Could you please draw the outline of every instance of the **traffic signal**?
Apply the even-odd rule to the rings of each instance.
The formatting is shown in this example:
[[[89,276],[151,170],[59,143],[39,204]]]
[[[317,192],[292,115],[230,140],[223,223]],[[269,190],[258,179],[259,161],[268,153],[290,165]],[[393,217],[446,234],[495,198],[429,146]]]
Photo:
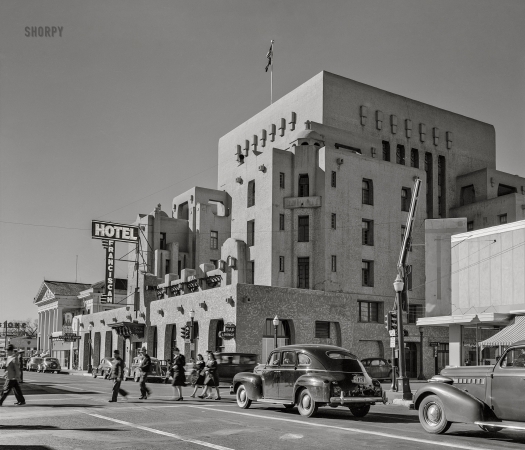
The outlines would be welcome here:
[[[387,315],[387,327],[389,331],[392,330],[397,330],[398,328],[398,321],[397,312],[393,311],[389,311]]]
[[[186,326],[185,329],[185,339],[187,340],[191,339],[191,328],[188,326]]]
[[[180,335],[182,339],[186,339],[186,333],[187,327],[182,327],[180,333]]]

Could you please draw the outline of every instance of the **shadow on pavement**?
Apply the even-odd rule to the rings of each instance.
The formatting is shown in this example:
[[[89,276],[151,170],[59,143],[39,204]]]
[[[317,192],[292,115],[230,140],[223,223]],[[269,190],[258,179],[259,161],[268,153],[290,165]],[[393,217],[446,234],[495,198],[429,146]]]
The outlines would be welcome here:
[[[11,450],[16,450],[20,449],[27,450],[53,450],[51,447],[38,445],[0,445],[0,449]]]
[[[24,396],[38,395],[47,394],[66,394],[85,395],[89,395],[98,394],[98,392],[90,391],[88,390],[82,391],[63,389],[55,387],[51,384],[41,383],[35,384],[27,382],[24,382],[21,386],[22,391]],[[108,388],[108,392],[110,391]]]
[[[111,428],[64,428],[56,426],[44,425],[0,425],[0,431],[5,430],[54,430],[77,431],[94,431],[98,432],[107,431],[118,431],[117,429]]]
[[[471,438],[481,438],[495,442],[504,442],[524,444],[525,442],[525,437],[522,432],[505,431],[497,432],[486,432],[479,430],[458,431],[454,432],[452,427],[445,435],[448,436]]]

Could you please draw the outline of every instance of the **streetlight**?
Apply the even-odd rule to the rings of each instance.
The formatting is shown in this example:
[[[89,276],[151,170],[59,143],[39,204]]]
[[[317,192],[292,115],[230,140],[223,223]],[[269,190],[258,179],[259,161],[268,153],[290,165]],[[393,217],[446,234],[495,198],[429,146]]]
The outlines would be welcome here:
[[[274,348],[277,348],[277,328],[279,324],[280,320],[277,315],[276,315],[274,319],[273,318],[274,332]]]
[[[193,358],[194,350],[194,320],[195,312],[192,308],[189,312],[190,320],[191,320],[190,333],[190,358]]]
[[[406,367],[404,343],[404,338],[402,300],[402,294],[404,283],[400,275],[398,274],[393,284],[396,294],[398,318],[398,331],[399,353],[399,369],[400,373],[398,379],[398,392],[402,392],[402,396],[403,400],[412,400],[412,395],[410,387],[409,380],[406,376]]]
[[[89,345],[88,364],[88,369],[87,367],[88,373],[91,373],[93,368],[92,365],[92,334],[93,324],[92,326],[90,322],[88,329],[89,329],[89,342],[88,340]]]
[[[419,360],[419,371],[418,380],[425,380],[425,378],[423,372],[423,334],[424,330],[423,327],[419,327],[420,339]]]

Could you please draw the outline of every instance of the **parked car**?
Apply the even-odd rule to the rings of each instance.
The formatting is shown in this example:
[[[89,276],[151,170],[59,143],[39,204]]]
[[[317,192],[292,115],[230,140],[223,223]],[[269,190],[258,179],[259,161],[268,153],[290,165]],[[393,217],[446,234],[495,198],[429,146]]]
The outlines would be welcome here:
[[[368,374],[373,378],[385,380],[390,380],[392,377],[392,367],[391,360],[387,360],[383,358],[366,358],[361,360]],[[396,377],[399,373],[397,366],[395,369]]]
[[[525,399],[524,381],[525,377],[525,341],[520,341],[508,348],[496,364],[491,366],[470,366],[447,368],[443,369],[440,374],[433,377],[428,384],[417,391],[414,397],[414,408],[418,410],[420,423],[427,432],[437,434],[445,433],[453,423],[474,423],[485,431],[495,432],[505,428],[516,430],[525,430],[525,410],[523,406]]]
[[[104,357],[100,362],[100,364],[92,369],[92,377],[96,379],[98,375],[106,379],[108,378],[111,372],[112,366],[112,361],[115,359],[111,357]]]
[[[48,357],[44,357],[46,358],[43,358],[43,362],[40,363],[37,370],[45,373],[46,372],[58,373],[61,371],[61,367],[59,362],[57,358]]]
[[[164,378],[160,363],[157,358],[151,357],[151,361],[152,365],[151,370],[148,374],[148,381],[154,381],[163,382]],[[141,356],[136,356],[138,357],[134,357],[132,362],[131,367],[124,369],[125,376],[124,379],[132,378],[135,382],[139,382],[140,376],[140,371],[137,369],[140,365]]]
[[[44,359],[40,357],[31,357],[27,363],[26,366],[26,370],[29,371],[36,371],[39,369],[39,365],[43,363]]]
[[[252,372],[257,365],[257,355],[248,353],[214,353],[218,364],[218,373],[220,381],[231,381],[237,373],[244,372]]]
[[[249,408],[253,401],[268,403],[281,404],[288,408],[298,407],[299,414],[308,417],[314,416],[320,406],[347,406],[355,417],[363,417],[369,412],[370,406],[378,402],[384,403],[384,396],[379,382],[370,377],[357,357],[344,348],[328,345],[303,344],[278,347],[270,353],[267,363],[257,365],[253,373],[241,372],[234,376],[231,392],[235,394],[238,406],[244,409]]]
[[[5,369],[7,360],[7,358],[1,358],[0,361],[0,369]]]

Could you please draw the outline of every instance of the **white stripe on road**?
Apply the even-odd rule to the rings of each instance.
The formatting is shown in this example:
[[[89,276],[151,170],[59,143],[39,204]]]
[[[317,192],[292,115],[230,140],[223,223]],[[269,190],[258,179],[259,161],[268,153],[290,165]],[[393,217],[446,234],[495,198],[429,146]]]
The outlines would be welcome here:
[[[342,430],[345,431],[377,436],[420,443],[424,444],[448,447],[456,449],[473,450],[479,450],[479,447],[475,447],[453,443],[440,442],[424,439],[414,438],[375,431],[367,431],[360,429],[315,423],[309,421],[307,422],[298,420],[267,416],[236,411],[212,409],[207,407],[190,405],[183,405],[187,407],[202,409],[214,412],[218,412],[234,414],[264,419],[282,421],[294,423],[309,427],[317,427]]]
[[[124,425],[139,429],[166,436],[186,442],[192,443],[206,447],[212,448],[218,450],[233,450],[233,449],[206,442],[193,439],[185,438],[181,436],[175,434],[162,431],[147,427],[142,426],[127,422],[96,414],[84,413],[91,416],[96,417],[118,423]]]

